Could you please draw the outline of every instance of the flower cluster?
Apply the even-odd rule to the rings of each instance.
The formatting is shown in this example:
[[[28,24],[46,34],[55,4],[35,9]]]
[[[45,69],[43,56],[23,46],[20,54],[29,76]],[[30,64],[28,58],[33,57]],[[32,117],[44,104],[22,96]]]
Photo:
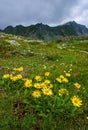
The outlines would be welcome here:
[[[3,77],[5,79],[9,78],[10,79],[13,81],[15,81],[21,79],[22,79],[22,75],[20,74],[15,75],[15,76],[11,74],[4,74]]]
[[[35,89],[40,89],[41,90],[41,94],[42,93],[45,95],[49,96],[53,95],[53,94],[52,90],[53,86],[50,81],[51,80],[46,80],[42,82],[35,82],[33,86]],[[40,96],[39,95],[39,97],[40,97]]]
[[[22,80],[24,83],[24,88],[27,88],[28,90],[32,89],[31,94],[31,96],[35,97],[33,98],[38,98],[42,97],[42,95],[49,97],[54,97],[56,94],[57,96],[62,98],[63,95],[68,96],[71,102],[72,105],[73,103],[73,106],[77,107],[81,107],[83,103],[81,99],[81,98],[74,94],[75,95],[71,95],[69,90],[70,89],[66,88],[66,86],[68,86],[69,83],[69,82],[68,78],[72,77],[71,76],[71,74],[69,73],[65,73],[65,76],[63,75],[58,76],[56,79],[55,81],[54,79],[54,84],[52,83],[52,79],[51,81],[49,76],[51,75],[50,72],[46,72],[45,71],[44,76],[36,75],[33,79],[29,78],[23,78],[21,74],[18,74],[17,71],[19,72],[23,71],[23,67],[18,67],[20,68],[15,68],[13,69],[16,73],[13,74],[15,75],[9,74],[5,74],[3,75],[3,79],[9,79],[15,82],[15,81],[20,80]],[[80,84],[76,82],[77,83],[73,83],[71,87],[79,89],[81,88],[81,84]],[[65,88],[64,86],[64,83],[67,83],[68,83],[68,84],[65,84]],[[59,83],[61,84],[58,84]]]
[[[62,75],[61,75],[55,79],[57,80],[56,81],[60,83],[68,83],[68,79]]]
[[[69,93],[67,89],[63,88],[61,88],[58,92],[59,96],[63,96],[65,93],[65,95],[69,95]]]

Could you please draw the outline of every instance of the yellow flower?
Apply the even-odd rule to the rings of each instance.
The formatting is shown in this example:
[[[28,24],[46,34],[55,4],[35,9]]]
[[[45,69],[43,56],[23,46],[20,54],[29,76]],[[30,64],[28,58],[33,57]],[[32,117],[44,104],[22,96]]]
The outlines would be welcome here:
[[[82,100],[77,96],[73,96],[71,99],[73,105],[77,107],[80,107],[82,104]]]
[[[24,85],[26,86],[24,87],[31,87],[32,85],[32,80],[30,79],[28,80],[26,80]]]
[[[64,79],[64,76],[62,75],[60,75],[60,79]]]
[[[74,86],[79,89],[81,86],[79,83],[74,83]]]
[[[63,96],[63,94],[69,95],[69,93],[67,89],[63,88],[61,88],[58,92],[59,96]]]
[[[56,80],[60,83],[62,83],[62,80],[60,78],[56,78]]]
[[[4,73],[3,78],[5,78],[5,79],[10,77],[10,75],[9,74],[5,74]]]
[[[66,78],[62,75],[61,75],[55,79],[60,83],[65,82],[63,83],[68,83],[68,79]]]
[[[18,67],[20,68],[15,68],[12,70],[19,71],[23,71],[23,67]]]
[[[17,79],[22,79],[22,75],[21,74],[17,74],[19,75],[16,75]]]
[[[15,81],[19,79],[15,76],[10,76],[10,79],[13,81]]]
[[[62,82],[67,83],[68,83],[68,79],[67,78],[64,78],[63,77]]]
[[[14,71],[18,70],[16,69],[18,68],[13,68]]]
[[[70,73],[66,73],[66,77],[70,77],[72,75]]]
[[[36,76],[35,79],[37,81],[41,81],[42,80],[41,76]]]
[[[45,72],[45,76],[48,77],[50,74],[50,72]]]
[[[86,118],[88,121],[88,116]]]
[[[50,84],[50,80],[46,80],[43,82],[47,85]]]
[[[42,82],[41,84],[41,88],[46,88],[47,86],[48,85],[44,83],[46,82]]]
[[[33,92],[32,95],[33,97],[38,98],[42,95],[41,94],[40,91],[37,90]]]
[[[41,89],[41,84],[40,83],[36,83],[35,82],[34,87],[39,89],[40,87]]]
[[[53,88],[53,86],[54,85],[50,84],[43,82],[44,83],[40,83],[42,84],[40,85],[42,89],[50,88],[49,89]]]
[[[20,74],[19,74],[15,76],[14,77],[11,73],[10,78],[13,82],[14,81],[21,79],[22,79],[22,75]]]
[[[43,88],[45,89],[42,89],[44,95],[50,96],[54,94],[53,93],[52,90],[48,88]]]

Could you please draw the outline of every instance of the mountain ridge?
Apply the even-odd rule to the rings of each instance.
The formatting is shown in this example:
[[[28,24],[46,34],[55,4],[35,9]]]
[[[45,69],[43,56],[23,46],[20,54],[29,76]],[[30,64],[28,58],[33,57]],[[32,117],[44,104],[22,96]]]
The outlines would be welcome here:
[[[15,35],[19,35],[32,38],[39,39],[47,41],[54,40],[60,37],[65,36],[88,36],[88,28],[84,25],[79,24],[74,21],[72,21],[65,23],[65,24],[52,27],[48,25],[46,25],[42,23],[38,23],[34,25],[27,26],[19,25],[14,26],[16,27],[11,26],[7,26],[5,29],[1,30],[6,33]]]

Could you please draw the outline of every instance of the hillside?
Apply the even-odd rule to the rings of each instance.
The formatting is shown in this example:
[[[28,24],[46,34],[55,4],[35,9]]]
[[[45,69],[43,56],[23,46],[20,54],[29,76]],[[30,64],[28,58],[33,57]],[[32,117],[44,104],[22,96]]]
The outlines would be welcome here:
[[[14,127],[14,130],[72,130],[87,130],[88,128],[88,70],[88,36],[82,36],[78,37],[74,36],[66,37],[62,37],[56,40],[48,42],[45,42],[41,40],[36,40],[32,38],[28,38],[9,34],[0,33],[0,130],[12,130]]]
[[[81,25],[79,24],[74,21],[66,23],[65,24],[54,27],[51,27],[47,25],[45,25],[41,23],[35,24],[37,25],[33,25],[26,27],[25,27],[21,25],[19,25],[15,27],[9,26],[7,27],[3,30],[2,31],[9,34],[19,35],[27,37],[29,37],[37,39],[41,39],[47,41],[49,41],[57,39],[60,37],[65,36],[88,36],[88,28],[85,27],[87,26]]]

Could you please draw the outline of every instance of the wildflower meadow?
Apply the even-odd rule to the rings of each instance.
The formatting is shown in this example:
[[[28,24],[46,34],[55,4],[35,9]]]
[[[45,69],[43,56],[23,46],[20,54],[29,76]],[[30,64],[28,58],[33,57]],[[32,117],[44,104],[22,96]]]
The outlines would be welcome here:
[[[87,98],[85,94],[85,89],[76,79],[75,82],[72,82],[72,74],[67,72],[60,75],[58,74],[55,78],[55,75],[53,79],[53,76],[51,72],[43,72],[42,75],[35,75],[31,77],[31,73],[29,77],[23,77],[22,75],[22,71],[24,71],[24,68],[22,67],[18,67],[20,68],[13,68],[10,72],[3,75],[2,78],[3,83],[2,84],[4,88],[5,86],[6,91],[11,91],[12,94],[17,93],[18,100],[16,98],[13,104],[14,105],[16,105],[13,108],[13,115],[15,115],[16,119],[17,120],[18,120],[24,117],[27,118],[29,115],[30,119],[32,115],[33,121],[30,125],[37,124],[39,125],[34,127],[38,127],[42,129],[50,129],[54,127],[54,129],[57,129],[58,127],[58,119],[60,120],[62,117],[64,120],[68,119],[72,119],[78,116],[80,117],[83,113],[84,114],[88,106],[86,101],[84,100]],[[85,120],[87,120],[87,115],[85,115]],[[48,123],[52,125],[48,126]],[[53,124],[50,123],[52,122]]]
[[[42,45],[36,42],[34,43],[29,43],[30,39],[26,40],[22,37],[18,38],[11,35],[6,35],[2,34],[4,35],[0,41],[0,99],[0,130],[88,130],[88,86],[88,54],[84,52],[85,51],[87,52],[88,43],[84,42],[87,37],[69,37],[61,38],[60,43],[58,43],[58,40],[49,42],[46,42]],[[7,42],[8,41],[15,39],[19,45],[19,46],[14,45]],[[84,51],[79,51],[83,49]]]

